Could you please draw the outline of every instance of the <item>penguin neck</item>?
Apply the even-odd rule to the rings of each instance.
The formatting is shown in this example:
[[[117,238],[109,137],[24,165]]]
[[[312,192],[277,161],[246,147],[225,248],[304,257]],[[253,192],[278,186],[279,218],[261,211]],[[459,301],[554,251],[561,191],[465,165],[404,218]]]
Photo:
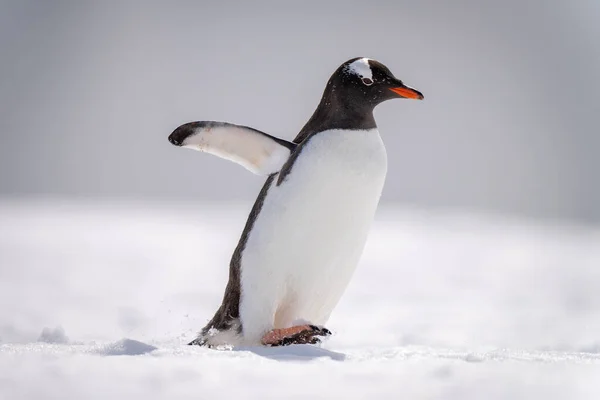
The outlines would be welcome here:
[[[299,143],[311,136],[320,132],[333,129],[350,130],[368,130],[377,128],[373,114],[374,105],[367,102],[356,101],[349,96],[346,96],[337,89],[336,85],[331,82],[327,85],[321,100],[318,106],[309,120],[302,129],[294,141],[295,143]]]

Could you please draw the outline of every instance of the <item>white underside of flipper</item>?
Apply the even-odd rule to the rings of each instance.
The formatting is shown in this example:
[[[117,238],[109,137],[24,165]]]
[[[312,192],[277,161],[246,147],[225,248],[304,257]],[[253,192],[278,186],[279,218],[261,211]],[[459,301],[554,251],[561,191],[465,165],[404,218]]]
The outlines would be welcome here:
[[[277,177],[271,184],[260,213],[249,235],[241,260],[241,284],[240,317],[243,336],[238,336],[239,342],[231,343],[231,337],[222,337],[218,334],[210,340],[215,344],[258,344],[264,333],[274,328],[283,328],[306,322],[318,325],[325,324],[346,288],[361,256],[383,187],[387,168],[387,159],[385,149],[377,130],[358,130],[352,131],[332,130],[318,134],[309,139],[284,182],[277,187]]]
[[[236,163],[257,175],[268,175],[278,172],[288,159],[291,152],[290,148],[282,144],[283,140],[271,137],[261,132],[247,127],[226,123],[217,123],[206,122],[202,123],[185,124],[196,127],[190,129],[193,133],[186,137],[179,145],[183,147],[205,152]],[[294,146],[291,143],[287,145]]]

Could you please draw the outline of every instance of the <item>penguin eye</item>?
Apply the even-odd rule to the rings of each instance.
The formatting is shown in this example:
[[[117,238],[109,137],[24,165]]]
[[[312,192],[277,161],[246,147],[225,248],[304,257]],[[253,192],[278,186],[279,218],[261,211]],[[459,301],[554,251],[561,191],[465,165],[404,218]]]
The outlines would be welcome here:
[[[373,84],[373,81],[371,79],[367,78],[362,78],[362,82],[367,86],[369,86]]]

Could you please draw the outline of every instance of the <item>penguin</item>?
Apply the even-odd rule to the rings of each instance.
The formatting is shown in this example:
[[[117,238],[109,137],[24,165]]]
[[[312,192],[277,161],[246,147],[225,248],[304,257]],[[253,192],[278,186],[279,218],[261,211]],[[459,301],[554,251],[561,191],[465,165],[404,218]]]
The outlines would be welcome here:
[[[360,57],[345,61],[330,77],[316,110],[292,142],[281,139],[253,128],[224,122],[200,121],[183,124],[173,131],[168,139],[174,145],[206,152],[234,162],[256,174],[265,176],[266,180],[252,208],[230,262],[229,277],[221,304],[214,316],[190,344],[210,347],[269,346],[282,346],[294,344],[316,344],[332,333],[324,325],[343,294],[359,262],[384,184],[387,171],[387,155],[373,115],[374,108],[383,101],[398,98],[423,100],[423,94],[395,77],[385,65],[372,59]]]

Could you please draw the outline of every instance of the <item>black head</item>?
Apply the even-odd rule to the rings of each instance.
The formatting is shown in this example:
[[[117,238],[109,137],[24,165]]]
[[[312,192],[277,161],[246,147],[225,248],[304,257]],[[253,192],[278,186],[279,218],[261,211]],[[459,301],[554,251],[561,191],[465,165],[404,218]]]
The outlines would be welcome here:
[[[396,98],[423,99],[422,93],[405,85],[402,81],[396,78],[386,66],[379,62],[371,59],[358,57],[343,63],[332,75],[327,84],[320,103],[315,112],[294,141],[299,143],[312,134],[329,129],[370,129],[376,127],[373,112],[374,107],[384,101]]]
[[[384,101],[396,98],[405,98],[422,100],[423,96],[420,92],[405,85],[401,80],[397,79],[387,67],[380,62],[366,58],[354,58],[341,65],[332,76],[328,86],[335,86],[348,101],[348,106],[355,106],[359,108],[366,106],[371,109],[380,103]]]

